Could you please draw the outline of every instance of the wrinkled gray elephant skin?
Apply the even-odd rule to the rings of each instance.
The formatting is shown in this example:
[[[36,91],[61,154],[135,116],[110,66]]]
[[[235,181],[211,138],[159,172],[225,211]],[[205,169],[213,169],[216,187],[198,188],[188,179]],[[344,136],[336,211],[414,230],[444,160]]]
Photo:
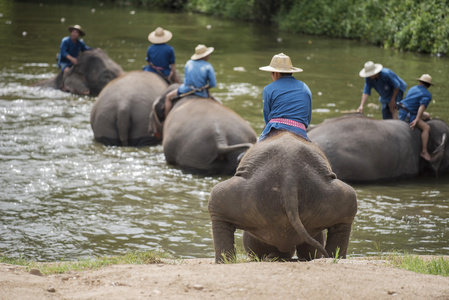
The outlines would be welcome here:
[[[148,128],[149,124],[149,116],[155,99],[167,89],[167,84],[161,77],[154,73],[141,71],[132,71],[110,82],[102,91],[93,106],[91,112],[90,121],[95,140],[106,145],[113,146],[139,146],[160,144],[160,140],[155,138]]]
[[[34,85],[37,86],[47,88],[60,89],[75,94],[97,96],[104,87],[112,80],[124,74],[124,72],[121,67],[108,56],[104,51],[99,48],[83,51],[77,58],[78,64],[72,67],[68,72],[64,74],[61,72],[53,77],[36,84]]]
[[[431,120],[427,122],[431,127],[428,145],[428,150],[431,155],[431,161],[428,162],[421,158],[420,154],[422,146],[421,139],[421,130],[417,128],[411,130],[406,122],[398,120],[376,120],[360,115],[349,115],[338,118],[328,120],[312,128],[308,133],[310,140],[318,146],[325,154],[339,179],[349,182],[375,182],[415,177],[426,172],[441,174],[449,172],[449,152],[446,143],[446,137],[449,133],[449,126],[440,120]]]
[[[248,123],[233,111],[215,100],[192,96],[188,96],[176,102],[165,120],[163,130],[163,148],[167,163],[177,166],[186,172],[205,175],[233,174],[237,167],[239,155],[243,153],[257,141],[257,137],[254,131]]]
[[[212,227],[216,262],[220,263],[235,256],[234,243],[234,233],[236,229],[244,230],[243,238],[244,248],[250,256],[284,259],[290,259],[296,250],[298,258],[309,260],[323,256],[345,257],[347,250],[352,224],[357,211],[357,202],[355,190],[345,183],[337,179],[323,153],[313,144],[289,132],[283,132],[256,144],[245,153],[233,177],[216,185],[212,190],[208,206]],[[327,229],[327,239],[324,243],[324,233]]]

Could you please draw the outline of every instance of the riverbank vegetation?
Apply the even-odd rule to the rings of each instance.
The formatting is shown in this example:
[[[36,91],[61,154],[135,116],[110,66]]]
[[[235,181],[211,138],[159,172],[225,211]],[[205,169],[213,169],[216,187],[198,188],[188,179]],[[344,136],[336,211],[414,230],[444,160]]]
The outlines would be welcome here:
[[[293,32],[342,38],[358,39],[387,48],[392,48],[404,51],[409,51],[429,53],[440,55],[449,54],[449,7],[445,1],[435,0],[424,1],[420,0],[319,0],[312,1],[300,0],[155,0],[134,0],[143,5],[155,5],[161,7],[216,15],[232,19],[238,19],[273,24],[280,29]]]
[[[44,263],[31,261],[20,258],[10,258],[0,253],[0,263],[4,263],[13,265],[24,266],[27,271],[38,270],[42,274],[60,274],[72,271],[94,270],[111,265],[125,264],[138,265],[165,263],[172,261],[174,263],[182,261],[181,259],[176,259],[171,255],[163,251],[132,251],[122,255],[106,257],[106,256],[94,258],[82,259],[75,261],[48,262]],[[401,254],[396,252],[390,255],[375,257],[366,257],[366,259],[379,259],[385,261],[386,266],[390,266],[422,274],[449,276],[449,259],[442,257],[434,256],[425,258],[408,254]],[[244,263],[251,262],[250,258],[240,251],[236,258],[225,262],[227,264]],[[335,264],[340,261],[334,257],[331,262]],[[252,260],[258,262],[260,262],[264,260]],[[272,262],[277,261],[273,258]]]

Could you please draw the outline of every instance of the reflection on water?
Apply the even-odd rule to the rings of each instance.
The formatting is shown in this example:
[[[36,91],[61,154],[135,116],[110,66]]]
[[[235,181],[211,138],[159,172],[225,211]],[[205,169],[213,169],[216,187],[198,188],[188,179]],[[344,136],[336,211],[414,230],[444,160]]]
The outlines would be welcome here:
[[[34,88],[29,85],[56,74],[54,56],[68,24],[59,23],[62,16],[70,23],[80,23],[88,32],[85,39],[89,46],[101,47],[127,71],[142,68],[148,43],[145,37],[156,27],[162,25],[173,31],[178,70],[183,74],[183,66],[198,43],[214,46],[216,50],[211,57],[219,84],[212,92],[226,105],[244,117],[259,134],[263,127],[261,93],[264,86],[270,82],[269,73],[258,71],[258,67],[268,64],[273,54],[283,52],[291,56],[294,63],[306,70],[297,76],[306,82],[313,92],[314,104],[312,123],[317,124],[327,118],[339,116],[341,110],[355,109],[359,104],[363,82],[357,75],[365,60],[372,59],[392,68],[410,84],[424,72],[431,72],[439,86],[431,89],[435,100],[428,109],[433,116],[448,121],[449,115],[445,98],[449,87],[443,79],[449,76],[448,60],[414,54],[394,53],[356,42],[292,35],[262,27],[189,14],[171,14],[138,10],[130,15],[131,7],[88,6],[63,4],[45,5],[15,2],[0,2],[0,48],[5,59],[0,62],[0,179],[2,192],[0,196],[0,251],[8,255],[43,260],[73,259],[84,256],[117,254],[128,250],[164,248],[179,257],[213,257],[213,249],[207,203],[211,188],[227,177],[204,177],[185,174],[166,164],[161,146],[136,148],[105,147],[94,142],[89,120],[90,110],[95,98],[76,96],[57,91]],[[422,254],[448,254],[449,186],[447,177],[377,185],[356,185],[360,208],[354,226],[349,252],[353,255],[376,254],[380,251],[404,250]],[[372,117],[380,118],[380,112],[375,109],[367,110]],[[282,44],[275,41],[282,35]]]

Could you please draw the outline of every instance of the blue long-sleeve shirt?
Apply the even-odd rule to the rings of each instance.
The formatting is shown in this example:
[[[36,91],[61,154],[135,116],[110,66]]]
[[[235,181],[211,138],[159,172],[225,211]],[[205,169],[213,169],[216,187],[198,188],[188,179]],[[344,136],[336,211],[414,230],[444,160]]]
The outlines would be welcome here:
[[[83,40],[80,39],[79,38],[75,44],[70,38],[70,36],[67,36],[62,39],[60,47],[60,51],[57,66],[58,64],[58,67],[65,65],[63,66],[71,66],[72,62],[65,57],[69,54],[73,57],[78,57],[80,51],[83,51],[91,49],[85,44]]]
[[[171,64],[175,64],[175,55],[173,47],[165,43],[161,44],[154,44],[148,47],[146,60],[151,63],[155,66],[159,68],[165,76],[169,76],[171,71]],[[150,66],[146,66],[143,70],[158,73],[154,68]]]
[[[198,60],[190,60],[186,62],[185,69],[185,77],[184,82],[179,88],[177,93],[182,94],[191,91],[196,88],[200,88],[208,84],[210,89],[216,86],[216,81],[215,72],[213,66],[208,62],[204,60],[200,59]],[[205,98],[209,97],[207,90],[203,90],[194,93],[194,94]]]
[[[393,95],[394,89],[399,88],[401,92],[405,92],[407,86],[404,80],[403,80],[398,76],[391,70],[387,68],[383,68],[379,74],[379,76],[377,79],[365,78],[365,83],[363,93],[371,96],[371,89],[373,88],[380,94],[379,101],[383,104],[387,104],[390,102]]]
[[[423,105],[427,108],[432,98],[432,96],[430,92],[424,86],[420,85],[416,85],[416,86],[411,87],[406,96],[400,103],[404,105],[409,111],[411,115],[416,115],[418,112],[420,106]]]
[[[266,126],[261,135],[262,136],[268,134],[271,128],[288,130],[296,132],[300,129],[287,125],[279,123],[269,123],[271,119],[282,118],[299,122],[305,125],[306,129],[308,127],[311,121],[312,109],[312,95],[308,86],[303,82],[296,79],[292,76],[284,76],[273,82],[265,87],[262,94],[263,102],[263,115]],[[300,134],[304,134],[301,130]]]

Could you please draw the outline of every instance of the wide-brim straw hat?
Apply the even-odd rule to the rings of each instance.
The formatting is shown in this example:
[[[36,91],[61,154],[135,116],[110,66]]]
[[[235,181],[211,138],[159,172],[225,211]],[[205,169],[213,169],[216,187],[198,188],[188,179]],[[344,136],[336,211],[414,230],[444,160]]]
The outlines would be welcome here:
[[[366,62],[363,69],[359,72],[359,76],[363,78],[370,77],[379,73],[383,68],[384,67],[380,64],[376,64],[371,61],[367,61],[369,62]]]
[[[416,79],[419,81],[424,82],[429,84],[431,85],[435,85],[432,82],[432,77],[428,74],[424,74],[419,78]]]
[[[282,53],[276,55],[274,55],[271,61],[269,66],[260,67],[259,70],[271,72],[286,73],[295,73],[304,71],[300,68],[298,68],[293,66],[290,57]]]
[[[161,27],[158,27],[148,35],[148,39],[151,43],[156,44],[160,44],[168,42],[172,37],[173,36],[171,32],[167,30],[165,30]]]
[[[83,30],[80,25],[72,25],[74,26],[69,26],[68,29],[69,32],[71,32],[76,29],[77,30],[79,31],[80,35],[81,36],[85,36],[85,32]]]
[[[200,44],[196,46],[195,51],[195,55],[194,53],[191,57],[192,60],[198,60],[205,57],[209,55],[214,51],[214,47],[206,47],[205,45],[201,44]]]

